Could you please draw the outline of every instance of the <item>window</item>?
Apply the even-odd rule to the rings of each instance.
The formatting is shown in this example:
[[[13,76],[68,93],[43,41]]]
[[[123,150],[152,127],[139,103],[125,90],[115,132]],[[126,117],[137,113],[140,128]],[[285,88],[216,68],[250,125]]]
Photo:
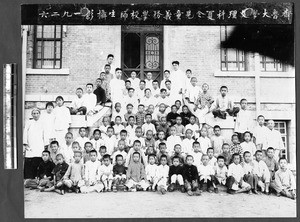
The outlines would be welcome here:
[[[275,59],[264,56],[262,56],[260,57],[261,71],[274,71],[279,72],[286,71],[286,65]]]
[[[35,25],[34,51],[34,55],[33,68],[42,69],[60,69],[62,66],[61,62],[62,42],[62,25]]]
[[[285,150],[283,153],[283,155],[286,159],[287,157],[287,126],[286,121],[274,121],[275,124],[274,129],[279,131],[281,134],[282,139],[284,144]]]
[[[221,71],[244,71],[248,70],[246,69],[245,52],[241,50],[235,49],[225,48],[221,48]],[[220,32],[221,44],[227,40],[229,35],[233,31],[234,27],[235,26],[221,26],[220,28]]]

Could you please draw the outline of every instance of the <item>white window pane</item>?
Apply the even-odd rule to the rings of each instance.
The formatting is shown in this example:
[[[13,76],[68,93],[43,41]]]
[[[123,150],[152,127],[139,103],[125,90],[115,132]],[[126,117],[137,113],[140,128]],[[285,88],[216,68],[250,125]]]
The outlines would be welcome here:
[[[42,38],[42,26],[41,25],[37,25],[37,38]]]
[[[237,61],[237,53],[235,49],[228,49],[227,52],[227,60],[230,61]]]
[[[54,35],[54,26],[50,25],[45,25],[44,28],[44,36],[42,37],[47,38],[52,38],[56,37]]]
[[[45,60],[44,59],[42,68],[53,68],[54,66],[54,62],[51,60]]]
[[[44,57],[45,59],[54,58],[54,42],[45,41],[44,44]]]

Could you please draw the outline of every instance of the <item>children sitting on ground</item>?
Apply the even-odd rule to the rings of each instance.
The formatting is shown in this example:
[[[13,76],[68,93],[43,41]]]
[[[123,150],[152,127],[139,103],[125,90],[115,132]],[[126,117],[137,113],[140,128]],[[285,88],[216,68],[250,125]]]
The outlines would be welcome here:
[[[98,193],[102,191],[104,187],[103,183],[100,181],[100,177],[99,173],[100,163],[97,159],[97,151],[93,149],[89,152],[90,160],[88,160],[85,164],[85,173],[84,175],[85,185],[81,187],[80,188],[81,193],[88,193],[96,191]]]
[[[158,180],[157,179],[157,171],[158,167],[155,162],[156,162],[156,158],[155,154],[149,154],[148,157],[148,163],[146,167],[145,168],[146,177],[147,181],[149,184],[148,191],[155,191],[155,188]]]
[[[82,162],[81,163],[82,153],[80,150],[73,150],[74,152],[74,162],[69,165],[68,169],[63,178],[63,184],[68,188],[77,193],[79,193],[80,189],[80,187],[84,186],[85,182],[84,181],[84,166]]]
[[[214,147],[215,157],[218,157],[222,152],[222,147],[225,142],[225,138],[221,135],[221,129],[219,125],[215,125],[213,129],[214,133],[214,134],[211,138],[211,142],[213,149]]]
[[[99,173],[98,171],[99,176],[99,180],[104,184],[104,188],[103,191],[106,192],[110,192],[112,188],[113,176],[113,166],[111,163],[110,155],[106,154],[101,158],[103,159],[103,163],[99,168]]]
[[[121,154],[117,154],[114,159],[113,159],[116,164],[113,167],[113,185],[112,189],[115,193],[118,189],[120,190],[124,190],[124,186],[126,181],[126,169],[124,165],[124,159],[125,159]]]
[[[213,187],[216,192],[216,186],[214,182],[216,179],[214,175],[215,175],[214,167],[213,166],[209,164],[209,156],[206,154],[205,153],[202,157],[201,162],[202,160],[202,165],[200,165],[198,169],[200,190],[204,191],[204,187],[206,186],[207,191],[211,193],[212,192],[211,188]]]
[[[145,166],[141,163],[140,156],[140,152],[139,152],[136,151],[132,153],[132,161],[129,162],[127,171],[126,176],[127,180],[125,185],[130,191],[134,192],[138,190],[143,190],[145,191],[149,185],[147,184],[146,179],[147,181],[145,170]],[[135,144],[136,146],[139,142],[140,141],[135,141]]]
[[[194,165],[193,164],[193,156],[189,155],[187,155],[186,158],[186,164],[183,165],[183,177],[184,181],[185,189],[186,190],[188,195],[191,196],[195,195],[197,196],[201,195],[201,193],[199,189],[198,180],[198,171],[196,166]]]
[[[166,194],[167,189],[168,185],[169,167],[167,164],[168,158],[166,155],[161,155],[160,160],[160,165],[158,165],[156,173],[157,185],[157,191],[161,192],[161,194]]]
[[[253,194],[258,194],[257,190],[258,178],[257,174],[254,167],[254,163],[253,163],[251,154],[249,151],[245,151],[243,155],[244,161],[241,165],[243,166],[244,172],[244,178],[243,176],[244,181],[251,185],[251,189],[247,192],[250,194],[255,193]]]
[[[242,148],[243,152],[248,151],[250,152],[253,157],[256,151],[256,147],[254,143],[252,141],[252,135],[249,131],[247,131],[243,133],[244,140],[245,141],[240,144]]]
[[[168,191],[171,192],[173,192],[176,188],[177,183],[180,187],[180,191],[184,193],[185,192],[183,176],[183,167],[181,163],[180,165],[180,157],[176,156],[175,155],[172,159],[172,164],[169,168],[169,177],[168,175],[169,180],[169,184]]]
[[[284,158],[280,158],[279,161],[279,169],[275,174],[275,180],[271,182],[271,188],[273,188],[276,192],[276,194],[278,197],[282,195],[292,199],[296,199],[296,183],[295,178],[292,172],[287,166],[287,160]]]
[[[270,173],[268,168],[266,164],[262,159],[263,159],[263,155],[261,150],[257,150],[255,153],[255,160],[253,160],[254,165],[254,169],[257,175],[258,179],[258,185],[263,193],[265,192],[268,196],[269,192],[270,178]]]
[[[224,143],[222,146],[222,153],[218,156],[222,156],[224,157],[225,165],[228,167],[231,162],[232,154],[230,152],[230,145],[228,143]]]
[[[225,160],[224,156],[221,156],[221,155],[217,157],[217,164],[214,169],[215,171],[215,176],[216,180],[215,181],[215,185],[226,186],[226,183],[228,172],[227,166],[225,164]],[[220,192],[219,191],[218,187],[216,187],[215,190],[216,193]]]
[[[207,150],[207,155],[209,159],[208,160],[208,164],[213,167],[216,165],[217,161],[217,159],[214,154],[214,149],[211,147],[210,146]]]

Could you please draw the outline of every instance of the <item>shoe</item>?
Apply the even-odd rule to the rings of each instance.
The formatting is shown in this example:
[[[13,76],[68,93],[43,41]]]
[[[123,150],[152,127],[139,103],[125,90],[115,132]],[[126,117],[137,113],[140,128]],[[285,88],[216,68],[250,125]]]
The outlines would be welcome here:
[[[40,192],[44,192],[45,188],[41,188],[40,191]]]
[[[182,185],[180,186],[180,190],[183,194],[185,192],[185,188],[184,185]]]
[[[219,192],[218,188],[214,188],[214,192],[216,193],[220,193]]]
[[[166,194],[166,191],[163,187],[161,190],[161,194],[164,194],[162,195]]]
[[[117,190],[116,186],[113,186],[112,188],[113,192],[117,192]]]
[[[206,190],[210,193],[214,192],[210,189],[208,189]]]
[[[75,194],[76,192],[78,194],[80,191],[77,187],[75,190]]]
[[[136,192],[138,190],[135,188],[131,188],[130,191],[132,192]]]
[[[188,190],[187,193],[189,196],[193,196],[193,192],[190,190]]]
[[[228,190],[227,193],[231,194],[235,194],[236,192],[233,190]]]
[[[201,192],[198,188],[194,193],[195,196],[200,196],[201,194]],[[212,192],[211,189],[210,192]]]
[[[170,192],[173,192],[175,189],[175,184],[174,183],[170,184],[170,186],[168,188],[169,193]]]
[[[255,188],[254,190],[253,188],[252,193],[257,194],[258,194],[257,190]]]
[[[250,195],[252,195],[253,194],[251,190],[250,189],[247,193]]]
[[[111,189],[109,188],[108,187],[107,192],[111,192]]]
[[[61,191],[61,195],[64,195],[65,194],[65,190],[63,188]]]
[[[152,187],[150,187],[152,186],[148,187],[148,191],[151,192],[152,191]]]
[[[279,197],[281,196],[281,193],[276,193],[276,196]]]

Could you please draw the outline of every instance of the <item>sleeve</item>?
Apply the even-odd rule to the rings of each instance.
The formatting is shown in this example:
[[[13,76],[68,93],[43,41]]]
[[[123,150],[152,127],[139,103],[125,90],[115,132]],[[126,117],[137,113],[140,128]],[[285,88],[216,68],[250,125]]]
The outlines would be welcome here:
[[[63,168],[61,172],[62,177],[64,174],[65,176],[65,174],[67,170],[69,165],[66,163],[65,163]]]
[[[70,176],[72,165],[69,165],[67,170],[64,176],[64,179],[68,179]]]
[[[40,178],[40,173],[41,175],[42,169],[41,164],[39,164],[39,166],[37,168],[37,173],[36,177],[39,178]]]
[[[228,168],[227,175],[228,177],[233,175],[232,168],[230,164]]]
[[[196,166],[194,166],[193,175],[193,177],[196,181],[198,178],[198,170]]]
[[[113,168],[113,175],[114,177],[117,173],[116,165],[114,165]]]
[[[89,180],[90,176],[89,178],[89,162],[86,162],[84,169],[85,179],[85,180]]]
[[[71,119],[71,115],[69,110],[66,106],[65,113],[66,111],[66,120],[68,124],[71,124],[72,123]],[[69,127],[68,126],[68,128],[69,128]]]
[[[126,176],[128,180],[129,178],[130,180],[131,174],[132,169],[130,168],[132,168],[131,165],[129,165],[127,171]]]
[[[280,132],[278,130],[278,135],[279,145],[279,149],[282,149],[280,150],[284,149],[284,147],[283,140],[282,140]]]
[[[29,145],[28,144],[28,133],[30,126],[30,121],[27,121],[24,128],[23,135],[23,144]]]
[[[140,165],[141,171],[141,179],[145,179],[146,180],[145,168],[143,164]]]
[[[283,190],[283,186],[282,185],[279,174],[279,172],[278,170],[275,174],[275,184],[281,189],[279,190]]]
[[[292,172],[290,171],[289,170],[290,178],[290,183],[291,189],[294,189],[295,191],[296,187],[296,183],[295,178]]]
[[[129,164],[132,153],[132,149],[130,149],[126,157],[125,166],[125,167],[129,167]]]

